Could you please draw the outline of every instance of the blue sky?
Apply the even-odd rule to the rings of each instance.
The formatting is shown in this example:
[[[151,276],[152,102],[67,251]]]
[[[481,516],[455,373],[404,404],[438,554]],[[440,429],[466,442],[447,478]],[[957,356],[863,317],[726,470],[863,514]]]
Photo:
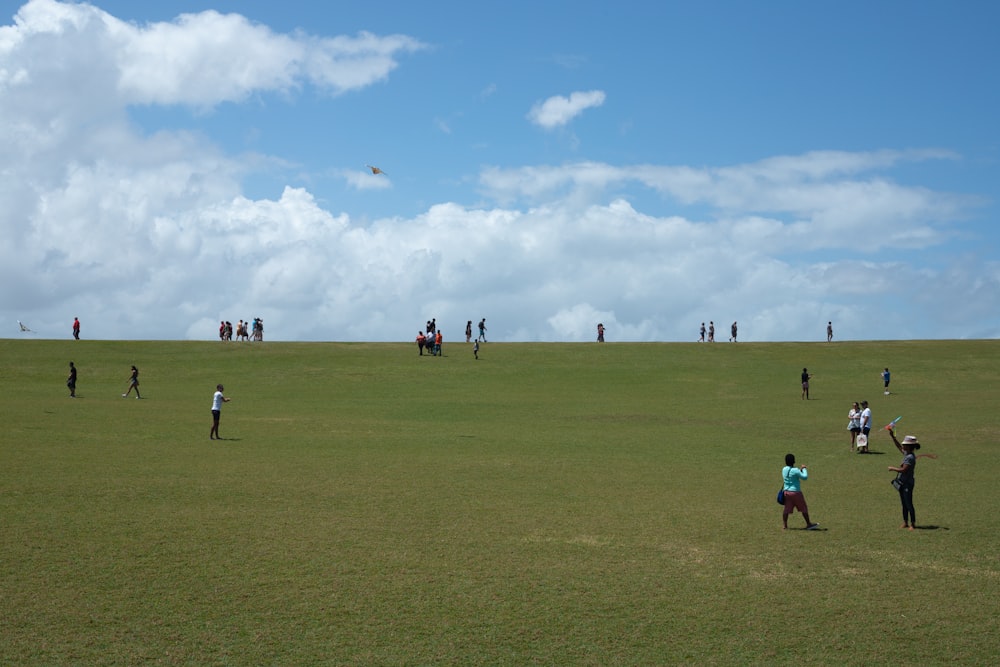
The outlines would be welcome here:
[[[85,338],[212,338],[221,319],[264,318],[269,337],[282,340],[410,340],[431,316],[457,341],[467,321],[486,317],[494,341],[589,341],[602,321],[609,341],[691,341],[703,320],[725,332],[736,319],[742,341],[821,340],[831,319],[838,339],[1000,337],[1000,262],[997,223],[1000,94],[996,76],[998,7],[988,2],[698,3],[598,2],[483,3],[133,2],[66,3],[36,0],[26,3],[0,2],[0,199],[2,318],[16,337],[19,319],[43,337],[66,337],[72,317],[80,316]]]

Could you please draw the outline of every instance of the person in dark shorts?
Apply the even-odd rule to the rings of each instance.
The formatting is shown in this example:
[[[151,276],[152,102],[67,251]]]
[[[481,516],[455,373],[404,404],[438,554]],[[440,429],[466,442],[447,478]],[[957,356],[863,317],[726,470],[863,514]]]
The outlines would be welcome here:
[[[138,371],[136,365],[131,365],[131,373],[128,382],[128,389],[126,393],[122,394],[122,398],[126,398],[132,391],[134,389],[136,394],[136,398],[141,400],[141,396],[139,390]]]

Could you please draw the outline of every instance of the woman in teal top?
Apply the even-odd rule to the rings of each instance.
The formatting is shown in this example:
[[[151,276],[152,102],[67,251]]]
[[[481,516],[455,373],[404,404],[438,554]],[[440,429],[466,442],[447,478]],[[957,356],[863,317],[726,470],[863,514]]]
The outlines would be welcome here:
[[[787,529],[788,516],[796,509],[803,515],[807,530],[815,530],[819,524],[811,522],[806,502],[800,488],[801,481],[808,479],[807,466],[795,467],[795,456],[790,453],[785,456],[785,466],[782,471],[784,495],[783,528]]]

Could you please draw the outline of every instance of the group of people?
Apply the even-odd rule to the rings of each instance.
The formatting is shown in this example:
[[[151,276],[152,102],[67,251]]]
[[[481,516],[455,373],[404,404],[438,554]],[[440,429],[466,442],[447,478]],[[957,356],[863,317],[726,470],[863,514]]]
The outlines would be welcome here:
[[[441,331],[435,330],[429,330],[426,334],[422,331],[418,331],[416,341],[420,355],[423,356],[425,348],[431,356],[442,356],[442,350],[443,336]]]
[[[885,427],[895,446],[904,456],[899,466],[888,466],[888,470],[897,474],[892,483],[900,498],[903,519],[902,528],[912,530],[916,529],[916,523],[913,496],[915,481],[916,452],[921,446],[916,436],[906,435],[901,442],[895,436],[895,421]],[[797,510],[801,513],[809,530],[816,530],[819,525],[811,521],[800,483],[809,478],[806,466],[795,467],[795,455],[788,453],[785,458],[785,466],[782,470],[783,486],[783,527],[787,529],[788,516]],[[852,403],[848,416],[848,429],[851,435],[851,452],[869,453],[869,439],[872,426],[872,412],[867,400]],[[802,373],[802,397],[808,400],[809,380],[812,377],[804,367]],[[881,374],[884,385],[884,394],[888,396],[891,377],[889,368],[885,367]],[[832,339],[832,328],[829,332]]]
[[[123,399],[127,397],[134,391],[137,399],[141,399],[139,387],[139,372],[136,366],[132,364],[127,384],[127,391],[121,395]],[[69,373],[66,382],[70,398],[76,398],[76,392],[78,377],[78,370],[73,361],[69,361]]]
[[[698,342],[715,342],[715,330],[714,321],[710,321],[707,330],[704,321],[700,325]],[[737,342],[738,328],[738,324],[735,320],[731,325],[731,334],[729,338],[729,342]],[[707,340],[706,337],[706,330],[707,332]]]
[[[888,466],[888,471],[897,473],[891,484],[898,492],[901,504],[903,521],[901,529],[916,530],[915,508],[913,501],[913,494],[915,483],[916,451],[922,446],[914,435],[906,435],[901,442],[897,439],[894,428],[886,428],[896,447],[903,456],[901,463],[897,466]],[[810,519],[807,503],[801,489],[801,482],[808,479],[807,466],[795,467],[795,456],[790,453],[785,455],[785,465],[782,471],[783,512],[782,517],[784,530],[788,528],[788,517],[798,509],[805,521],[807,530],[815,530],[819,525]]]
[[[442,349],[443,337],[442,332],[437,329],[436,318],[426,321],[426,334],[422,331],[418,331],[416,341],[419,353],[423,357],[425,348],[431,356],[442,356]]]
[[[432,356],[442,356],[442,350],[443,336],[436,323],[436,318],[426,321],[425,330],[418,332],[416,339],[419,355],[423,356],[425,350]],[[473,325],[471,320],[467,321],[465,331],[466,343],[474,343],[473,350],[474,356],[478,361],[479,343],[486,342],[486,327],[485,318],[482,318],[478,325],[479,335],[473,342]]]
[[[848,429],[851,435],[851,452],[866,453],[869,451],[868,446],[868,438],[870,433],[872,421],[872,413],[868,401],[863,401],[859,402],[855,401],[849,411],[848,416],[849,420]]]
[[[235,336],[238,341],[263,341],[263,320],[260,318],[254,318],[251,325],[250,321],[239,320],[235,328]],[[234,334],[234,328],[232,323],[228,321],[220,321],[219,336],[221,341],[229,341],[233,340]]]

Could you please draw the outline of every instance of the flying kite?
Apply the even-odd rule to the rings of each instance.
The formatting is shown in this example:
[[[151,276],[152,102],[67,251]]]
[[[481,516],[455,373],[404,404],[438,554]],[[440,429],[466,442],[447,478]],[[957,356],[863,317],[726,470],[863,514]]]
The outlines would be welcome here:
[[[373,175],[383,174],[384,175],[388,175],[388,174],[378,167],[370,165],[364,165],[369,169],[370,169]]]
[[[26,332],[33,333],[33,331],[29,328],[24,325],[19,319],[17,322],[19,326],[21,332]]]

